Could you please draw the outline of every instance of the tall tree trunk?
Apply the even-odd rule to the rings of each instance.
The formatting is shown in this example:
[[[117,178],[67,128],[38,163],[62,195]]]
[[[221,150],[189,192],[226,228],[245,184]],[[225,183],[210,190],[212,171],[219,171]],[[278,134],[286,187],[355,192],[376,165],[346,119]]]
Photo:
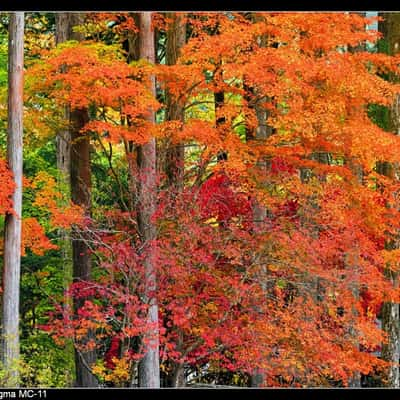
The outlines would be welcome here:
[[[56,155],[57,167],[59,174],[58,180],[60,188],[59,190],[65,194],[68,199],[70,198],[70,194],[69,185],[70,181],[69,177],[70,173],[70,153],[71,135],[68,127],[65,127],[56,133]],[[70,13],[56,13],[55,17],[56,25],[56,45],[57,45],[71,39],[72,28],[71,25],[71,17]],[[67,232],[64,230],[60,230],[59,236],[60,236],[63,263],[65,271],[64,276],[66,288],[70,284],[72,276],[72,267],[69,261],[71,257],[70,241]],[[69,122],[70,117],[69,108],[67,105],[64,109],[64,121]]]
[[[186,24],[182,22],[184,14],[174,13],[166,13],[165,17],[170,20],[170,24],[167,29],[166,36],[165,64],[169,65],[175,65],[180,55],[181,49],[186,42]],[[164,166],[168,186],[171,187],[183,188],[184,166],[184,144],[171,144],[168,140],[165,144],[165,162]],[[165,119],[169,121],[178,120],[184,123],[184,110],[183,106],[173,99],[167,91],[166,94],[166,114]],[[172,371],[165,381],[167,387],[184,387],[185,383],[184,364],[178,363],[172,363]]]
[[[124,143],[126,156],[128,165],[128,176],[129,206],[130,211],[134,210],[138,199],[137,174],[138,176],[137,157],[135,145],[134,141],[125,141]],[[133,61],[138,61],[140,57],[139,40],[140,33],[135,31],[131,31],[128,33],[127,40],[123,44],[123,46],[127,52],[127,56],[126,60],[129,64]],[[139,28],[140,24],[140,13],[136,12],[128,13],[133,19],[136,27]],[[130,123],[129,118],[122,122],[129,125]]]
[[[255,136],[247,139],[259,141],[258,142],[263,145],[272,133],[272,127],[268,125],[267,121],[268,119],[268,114],[266,110],[263,106],[264,102],[256,102],[254,109],[257,117],[257,126]],[[267,215],[267,210],[265,206],[255,201],[253,205],[253,219],[255,226],[258,226],[262,228],[264,222]],[[265,374],[257,369],[251,374],[250,381],[250,387],[262,387],[265,380]],[[267,171],[267,162],[262,158],[257,161],[257,169],[264,172],[266,175]],[[261,285],[266,293],[268,290],[267,284],[262,280]],[[260,183],[264,184],[265,180],[263,175],[263,181]],[[263,274],[268,273],[264,269]]]
[[[56,149],[57,167],[59,171],[61,180],[64,183],[69,182],[70,164],[70,148],[71,138],[69,129],[68,128],[57,131],[56,138]],[[55,19],[56,21],[56,33],[55,37],[56,41],[56,45],[72,39],[72,19],[75,19],[71,13],[56,13]],[[67,106],[64,111],[65,120],[69,122],[69,109]]]
[[[138,219],[139,229],[142,240],[145,245],[145,256],[144,260],[145,272],[145,299],[149,307],[147,318],[150,327],[147,332],[149,341],[145,349],[145,354],[139,365],[139,386],[149,388],[160,388],[159,353],[158,305],[156,295],[157,284],[156,275],[156,251],[154,243],[156,236],[156,229],[151,219],[156,207],[156,143],[154,137],[147,143],[137,148],[137,160],[140,180],[139,185],[139,198]],[[151,63],[155,63],[154,33],[152,27],[152,12],[140,12],[140,28],[139,39],[140,57],[146,59]],[[150,88],[155,97],[155,77],[151,76]],[[148,117],[148,121],[155,122],[155,116],[152,111]]]
[[[359,301],[360,294],[359,273],[359,269],[358,262],[357,261],[353,262],[349,262],[349,268],[356,270],[352,284],[352,290],[354,301]],[[362,166],[353,160],[346,160],[346,164],[348,164],[351,171],[353,175],[356,179],[358,184],[363,185],[364,173]],[[361,375],[360,371],[355,371],[352,376],[348,381],[348,387],[361,387]],[[350,333],[353,337],[355,346],[360,350],[359,335],[352,325],[350,328]],[[358,312],[354,306],[351,312],[356,320]]]
[[[392,363],[387,373],[386,377],[388,386],[400,388],[400,372],[399,368],[400,354],[400,312],[398,303],[388,302],[383,305],[382,312],[382,328],[388,335],[388,343],[382,346],[382,358]],[[383,34],[383,38],[380,44],[381,50],[391,55],[399,54],[400,48],[400,14],[395,12],[393,13],[384,13],[379,15],[385,19],[379,22],[378,29]],[[388,130],[397,135],[400,135],[400,98],[398,95],[389,113]],[[395,170],[399,171],[399,166],[386,163],[378,163],[377,170],[384,175],[395,177]],[[388,279],[390,279],[395,287],[399,287],[399,277],[397,272],[387,270],[385,272]],[[390,247],[399,248],[398,239]],[[391,80],[398,80],[398,77],[390,77]]]
[[[90,157],[90,140],[88,136],[80,133],[81,128],[89,121],[87,109],[72,110],[66,109],[64,114],[69,120],[69,129],[58,132],[57,143],[57,164],[63,178],[70,180],[71,200],[82,207],[86,215],[90,217],[91,209],[91,180]],[[75,227],[72,234],[72,273],[74,282],[91,279],[91,257],[89,248],[86,241],[86,233]],[[96,361],[96,351],[82,352],[75,348],[75,364],[76,374],[75,387],[94,387],[98,386],[97,380],[90,370],[90,366]],[[68,40],[83,41],[83,36],[79,33],[73,32],[73,27],[82,24],[84,16],[82,13],[60,13],[56,15],[57,26],[56,39],[58,43]],[[73,299],[74,313],[83,305],[85,299]],[[91,336],[90,332],[85,340],[89,340]]]
[[[2,355],[4,367],[7,372],[6,380],[7,386],[19,386],[19,360],[20,356],[19,341],[19,308],[20,286],[21,251],[22,182],[23,170],[23,78],[24,56],[24,12],[14,12],[10,14],[8,50],[8,123],[7,156],[8,165],[14,177],[15,187],[12,199],[14,213],[7,213],[5,220],[3,290],[3,322]]]
[[[182,15],[175,13],[166,13],[166,18],[170,19],[171,23],[166,34],[166,65],[175,65],[180,53],[180,51],[186,41],[186,25],[182,21]],[[181,185],[184,171],[184,144],[173,145],[169,144],[166,150],[166,163],[165,167],[167,179],[169,185]],[[166,97],[166,120],[177,120],[184,121],[184,111],[182,106],[172,99],[167,92]]]
[[[55,143],[56,145],[56,158],[58,173],[58,180],[59,190],[64,196],[66,204],[70,200],[71,196],[70,187],[70,155],[71,135],[69,126],[65,126],[56,133]],[[73,278],[72,255],[72,250],[71,239],[68,231],[60,227],[58,234],[59,238],[63,269],[63,286],[66,291],[71,284]],[[55,17],[56,29],[55,36],[56,46],[72,38],[72,34],[73,14],[64,12],[66,13],[56,13]],[[65,347],[66,357],[69,358],[74,354],[74,348],[72,342]],[[68,106],[64,106],[64,121],[69,124],[70,116],[70,110]],[[69,380],[66,386],[72,386],[75,373],[75,368],[69,376]],[[65,302],[65,307],[72,307],[72,297]]]
[[[90,141],[89,137],[80,133],[80,129],[89,121],[88,112],[86,109],[72,110],[70,114],[71,138],[71,162],[70,166],[71,194],[71,198],[74,203],[83,207],[86,216],[90,216],[91,212],[91,179],[90,156]],[[75,227],[72,233],[72,250],[73,272],[73,281],[76,282],[90,280],[91,276],[92,263],[90,249],[87,243],[87,235],[85,231]],[[96,360],[96,354],[95,350],[84,352],[75,349],[75,357],[76,377],[75,386],[80,387],[94,387],[98,386],[97,380],[90,370],[90,366],[94,364]],[[82,298],[78,299],[73,298],[74,312],[83,306],[85,299]],[[92,335],[90,332],[84,340],[90,340]]]

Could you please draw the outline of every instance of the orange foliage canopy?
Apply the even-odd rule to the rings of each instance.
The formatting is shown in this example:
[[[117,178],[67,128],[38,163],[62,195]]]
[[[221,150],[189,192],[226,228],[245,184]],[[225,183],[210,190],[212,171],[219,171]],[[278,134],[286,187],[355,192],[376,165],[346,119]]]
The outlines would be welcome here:
[[[96,111],[96,116],[82,129],[82,133],[89,131],[97,132],[101,137],[105,136],[113,143],[117,143],[122,140],[129,140],[139,144],[147,143],[152,134],[152,127],[144,117],[152,110],[158,109],[159,105],[144,84],[153,70],[152,66],[145,64],[136,66],[127,64],[116,47],[103,45],[96,43],[82,43],[84,44],[65,45],[43,54],[43,58],[48,60],[34,66],[29,73],[35,77],[28,93],[28,98],[50,90],[50,96],[59,106],[68,105],[77,109],[88,107]]]

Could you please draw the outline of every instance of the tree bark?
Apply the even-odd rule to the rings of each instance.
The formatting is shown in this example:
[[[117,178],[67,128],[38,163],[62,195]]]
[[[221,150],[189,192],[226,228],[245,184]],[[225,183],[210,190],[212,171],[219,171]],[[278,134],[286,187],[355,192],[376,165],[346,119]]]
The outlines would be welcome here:
[[[64,111],[65,117],[69,124],[68,128],[58,132],[56,140],[57,148],[57,165],[61,175],[61,179],[70,182],[71,200],[82,207],[86,215],[90,217],[91,203],[91,180],[90,157],[90,140],[88,136],[80,133],[81,128],[89,121],[87,109],[71,110],[67,107]],[[72,277],[74,282],[91,279],[91,257],[89,248],[86,241],[86,233],[75,227],[72,233]],[[74,385],[78,387],[98,387],[98,381],[88,368],[96,361],[96,351],[82,352],[75,349],[75,359],[76,377]],[[82,13],[56,13],[56,44],[69,40],[83,41],[83,35],[73,31],[73,27],[82,24],[84,16]],[[74,313],[83,305],[85,299],[73,299]],[[90,333],[85,340],[90,340]]]
[[[165,17],[170,20],[170,24],[167,29],[166,36],[165,63],[168,65],[175,65],[181,53],[181,48],[186,44],[186,24],[182,22],[184,14],[176,13],[166,13]],[[183,188],[184,180],[184,168],[185,146],[183,143],[173,144],[167,140],[165,144],[165,159],[164,164],[167,186],[170,187]],[[166,114],[165,119],[168,121],[179,121],[184,122],[184,106],[171,96],[167,89],[166,94]],[[171,387],[185,387],[184,364],[172,362],[172,370],[165,381],[165,385]],[[160,157],[160,153],[157,155]]]
[[[182,23],[182,15],[175,13],[166,13],[166,17],[172,21],[166,34],[166,65],[175,65],[180,54],[180,51],[186,41],[186,25]],[[166,154],[165,168],[168,184],[169,186],[174,185],[180,186],[182,183],[184,168],[184,144],[170,145],[167,145]],[[170,121],[175,120],[184,121],[184,111],[182,106],[172,99],[167,91],[166,98],[166,120]]]
[[[70,169],[71,191],[71,198],[74,203],[83,207],[86,216],[90,217],[91,211],[91,179],[90,156],[90,141],[89,137],[80,133],[80,129],[90,120],[86,109],[72,110],[70,114],[71,130],[71,160]],[[87,234],[82,230],[78,228],[74,228],[72,236],[73,281],[76,282],[90,280],[91,276],[92,263],[90,251],[87,241]],[[94,387],[98,386],[97,380],[88,367],[95,363],[96,359],[96,351],[82,352],[75,349],[76,381],[74,386],[81,387]],[[74,313],[83,306],[85,299],[73,299],[74,309]],[[87,339],[88,340],[92,337],[89,332]]]
[[[184,387],[186,386],[184,370],[184,366],[181,364],[177,364],[173,372],[172,378],[171,387]]]
[[[71,135],[69,126],[65,126],[56,132],[55,142],[56,146],[56,161],[58,172],[58,179],[59,191],[65,196],[65,203],[69,202],[71,197],[70,184],[70,155]],[[72,247],[70,235],[67,230],[60,228],[58,233],[59,238],[63,269],[63,286],[66,291],[71,284],[73,279],[72,254]],[[55,34],[56,46],[72,38],[72,17],[70,13],[55,13]],[[70,358],[75,351],[72,342],[65,347],[66,357]],[[64,106],[64,119],[65,123],[69,123],[70,117],[70,110],[68,106]],[[65,307],[72,307],[72,297],[66,300]],[[73,379],[66,384],[71,387],[74,383]],[[71,378],[76,375],[74,370]]]
[[[399,304],[394,302],[388,302],[383,305],[382,314],[382,328],[388,335],[388,343],[382,345],[382,358],[391,363],[386,377],[387,385],[396,388],[400,388],[400,372],[399,368],[400,354],[400,313]],[[385,13],[381,15],[385,19],[379,22],[378,27],[379,31],[384,35],[381,44],[381,50],[391,55],[395,55],[399,53],[400,49],[400,14],[396,13]],[[388,130],[397,135],[400,135],[400,98],[398,95],[389,113]],[[388,163],[379,163],[377,170],[384,175],[391,176],[396,180],[395,171],[399,170],[399,165],[388,165]],[[390,279],[394,287],[399,287],[399,274],[393,271],[385,270],[386,278]],[[398,77],[390,77],[391,80],[398,80]],[[393,248],[398,248],[399,244],[395,243]]]
[[[19,360],[20,356],[19,339],[19,308],[20,286],[21,251],[22,184],[23,168],[23,79],[24,57],[24,12],[14,12],[10,14],[8,50],[8,127],[7,150],[7,161],[14,178],[15,187],[12,199],[14,213],[7,213],[5,220],[4,253],[3,288],[3,315],[2,360],[7,373],[6,380],[7,386],[19,386]]]
[[[68,126],[56,132],[56,162],[57,162],[59,190],[63,193],[68,200],[70,199],[70,154],[71,134]],[[72,280],[71,249],[71,244],[69,236],[66,230],[60,228],[59,232],[64,270],[64,287],[67,288],[70,284]],[[56,25],[56,45],[65,42],[71,38],[71,17],[69,13],[56,13],[55,17]],[[68,105],[64,109],[64,121],[69,122],[70,116],[70,111]]]
[[[145,345],[144,356],[139,365],[139,386],[149,388],[160,388],[159,353],[158,305],[156,295],[157,285],[156,272],[156,251],[154,243],[156,236],[156,229],[151,219],[156,207],[156,143],[153,137],[149,142],[137,148],[137,159],[139,174],[139,193],[138,222],[141,238],[146,247],[144,260],[145,272],[145,300],[149,306],[147,318],[149,324],[149,328],[147,334],[148,344]],[[154,32],[152,28],[152,12],[140,12],[140,33],[139,39],[140,57],[145,59],[154,64],[155,62]],[[155,78],[153,75],[150,80],[150,89],[155,97]],[[154,122],[156,117],[152,111],[148,117],[149,121]]]
[[[62,129],[56,133],[56,151],[57,167],[60,173],[61,182],[66,183],[69,181],[70,165],[70,148],[71,138],[69,128],[65,129]],[[71,21],[72,17],[70,13],[56,13],[55,19],[56,21],[56,33],[55,37],[57,45],[71,39],[72,33]],[[65,120],[69,122],[69,108],[65,106],[64,114]]]

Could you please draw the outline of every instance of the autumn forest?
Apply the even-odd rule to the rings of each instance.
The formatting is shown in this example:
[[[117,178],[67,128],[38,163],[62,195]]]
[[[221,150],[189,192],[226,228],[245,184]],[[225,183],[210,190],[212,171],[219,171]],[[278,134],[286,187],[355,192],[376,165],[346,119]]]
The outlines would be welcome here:
[[[172,387],[400,387],[400,12],[145,12],[0,12],[0,232],[1,306],[0,387],[114,387],[149,388]]]

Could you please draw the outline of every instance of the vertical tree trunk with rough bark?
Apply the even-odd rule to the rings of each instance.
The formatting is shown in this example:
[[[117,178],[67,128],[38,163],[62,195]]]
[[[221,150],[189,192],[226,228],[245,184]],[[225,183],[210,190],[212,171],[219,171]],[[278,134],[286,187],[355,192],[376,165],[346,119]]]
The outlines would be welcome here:
[[[60,173],[60,177],[63,183],[69,182],[70,164],[70,144],[71,140],[70,136],[70,132],[68,128],[59,131],[56,135],[56,149],[57,167]],[[56,21],[56,33],[55,37],[56,41],[56,45],[72,39],[72,15],[69,13],[56,13],[55,19]],[[69,121],[69,109],[66,107],[64,111],[65,120]]]
[[[142,241],[145,245],[145,256],[144,260],[145,272],[145,285],[146,291],[145,295],[146,301],[149,306],[147,318],[150,327],[147,333],[149,341],[145,348],[145,354],[139,365],[139,386],[149,388],[160,388],[159,353],[158,305],[156,295],[157,286],[156,273],[156,250],[154,244],[156,237],[156,229],[151,219],[155,211],[156,203],[156,143],[154,137],[147,143],[137,148],[137,160],[140,180],[138,197],[139,195],[138,217],[139,229]],[[140,12],[140,19],[139,48],[141,58],[145,59],[154,64],[155,62],[154,32],[152,26],[152,12]],[[155,96],[155,78],[153,75],[149,84],[154,96]],[[156,117],[152,111],[148,117],[149,121],[154,122]]]
[[[58,180],[59,190],[65,197],[67,203],[70,199],[71,195],[70,190],[70,154],[71,136],[69,126],[65,126],[56,133],[55,143],[56,145],[56,158],[58,173]],[[72,252],[71,239],[68,231],[62,228],[58,231],[63,269],[63,286],[65,290],[71,285],[73,276],[72,267]],[[57,45],[71,39],[72,33],[72,28],[71,13],[55,13],[55,40]],[[75,369],[68,374],[68,378],[67,386],[72,386],[74,381]],[[66,346],[65,351],[68,358],[74,353],[72,342]],[[64,109],[64,122],[69,124],[70,112],[68,105]],[[72,297],[65,302],[65,307],[72,307]]]
[[[354,299],[358,301],[359,299],[360,286],[359,281],[359,268],[357,260],[356,262],[349,262],[349,268],[354,269],[355,271],[353,283],[352,287],[352,291]],[[346,160],[346,164],[348,164],[349,168],[359,184],[363,185],[364,173],[362,166],[352,160]],[[361,387],[361,375],[360,371],[355,371],[352,377],[348,381],[348,386],[353,388],[357,387]],[[353,336],[355,346],[360,350],[359,335],[352,325],[350,334]],[[351,311],[353,316],[356,318],[358,312],[354,306]]]
[[[175,13],[171,12],[164,15],[170,22],[166,34],[165,64],[170,65],[175,65],[180,54],[181,49],[186,42],[186,24],[182,22],[184,14]],[[184,163],[184,144],[172,144],[167,142],[162,145],[165,152],[165,160],[161,160],[161,168],[164,168],[168,187],[183,187]],[[183,106],[170,96],[167,90],[166,95],[166,112],[165,119],[171,121],[176,120],[184,122],[184,110]],[[184,365],[175,362],[171,364],[172,370],[165,380],[165,386],[172,387],[185,387]],[[162,151],[157,155],[161,157]]]
[[[71,198],[74,203],[83,207],[86,216],[90,216],[91,212],[91,179],[90,156],[90,141],[89,137],[81,134],[80,130],[89,120],[87,109],[72,110],[70,114],[71,144],[71,160],[70,169],[71,191]],[[90,249],[87,243],[87,237],[86,233],[78,228],[74,228],[72,234],[73,281],[76,282],[90,280],[91,276],[92,263]],[[97,380],[90,370],[91,365],[95,364],[96,358],[96,351],[81,352],[76,348],[75,353],[76,379],[75,386],[80,387],[94,387],[98,386]],[[83,304],[85,299],[73,299],[75,313]],[[89,332],[87,339],[88,340],[92,337]]]
[[[4,253],[3,286],[2,359],[6,373],[6,386],[14,387],[19,385],[19,371],[18,367],[20,355],[19,340],[19,307],[20,285],[21,251],[22,182],[23,170],[23,79],[24,57],[24,12],[12,12],[10,16],[9,26],[8,55],[8,126],[7,149],[7,161],[15,182],[15,187],[12,199],[14,213],[7,213],[5,220]]]
[[[175,65],[180,53],[180,51],[186,41],[186,25],[182,21],[182,15],[175,13],[166,13],[166,18],[170,19],[171,23],[166,34],[166,65]],[[184,169],[184,145],[180,144],[176,145],[168,145],[166,152],[166,156],[165,167],[167,179],[169,185],[181,185]],[[183,122],[184,118],[183,106],[173,101],[167,92],[166,101],[166,120],[179,120]]]
[[[399,304],[394,302],[388,302],[383,305],[382,312],[382,328],[388,335],[388,343],[382,346],[382,358],[392,363],[392,365],[387,372],[386,381],[387,379],[387,385],[396,388],[400,388],[400,372],[399,368],[400,354],[400,315]],[[384,13],[379,15],[385,19],[379,22],[378,29],[384,35],[383,39],[380,43],[380,50],[394,56],[400,52],[400,14],[395,12],[393,13]],[[398,95],[389,113],[389,121],[387,121],[387,129],[397,135],[400,135],[400,98]],[[390,165],[387,163],[380,163],[377,167],[378,172],[387,176],[398,176],[399,169],[399,165]],[[385,272],[388,279],[390,279],[395,287],[399,287],[399,277],[397,272],[386,270]],[[395,243],[390,244],[390,248],[399,248],[398,239]],[[393,80],[398,81],[399,77],[389,77]]]
[[[272,133],[272,127],[268,125],[267,121],[268,119],[268,113],[263,105],[266,101],[261,101],[256,103],[254,107],[258,122],[254,138],[251,139],[258,141],[260,144],[264,144],[268,138]],[[267,211],[266,207],[254,201],[253,208],[253,220],[256,226],[262,227],[265,219],[267,215]],[[250,378],[250,387],[262,387],[265,379],[264,374],[256,369]],[[267,162],[262,158],[257,161],[257,168],[261,171],[267,172]],[[262,282],[263,290],[268,291],[267,285]]]
[[[71,199],[74,203],[83,207],[86,215],[90,217],[91,207],[91,179],[90,156],[90,140],[88,136],[80,134],[80,130],[89,120],[87,109],[71,110],[65,108],[65,119],[70,122],[68,128],[58,132],[56,140],[57,148],[57,164],[62,180],[70,181]],[[85,240],[86,238],[85,232],[75,228],[71,234],[72,244],[72,277],[74,282],[91,279],[91,257],[89,248]],[[83,41],[83,35],[73,31],[73,27],[83,23],[84,15],[80,13],[57,13],[56,18],[56,44],[69,40]],[[83,353],[75,349],[75,361],[76,377],[74,385],[78,387],[98,387],[98,381],[88,368],[96,361],[96,352],[92,351]],[[75,311],[83,305],[84,299],[73,299],[73,306]],[[91,339],[89,334],[87,340]]]

